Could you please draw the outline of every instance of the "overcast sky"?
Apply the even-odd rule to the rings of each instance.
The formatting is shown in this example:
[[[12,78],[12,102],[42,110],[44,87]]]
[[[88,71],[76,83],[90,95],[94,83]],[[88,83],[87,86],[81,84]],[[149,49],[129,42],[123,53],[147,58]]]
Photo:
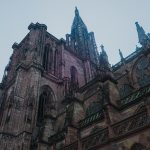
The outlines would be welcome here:
[[[138,21],[140,25],[142,25],[146,32],[150,32],[150,0],[0,0],[0,80],[1,80],[5,66],[8,64],[9,58],[12,53],[12,49],[11,47],[14,42],[20,42],[25,36],[29,32],[27,28],[31,22],[35,23],[37,22],[46,24],[49,32],[58,38],[65,38],[65,34],[70,32],[73,19],[75,6],[79,8],[80,15],[87,26],[89,31],[94,31],[98,48],[102,44],[104,45],[107,52],[111,64],[115,64],[120,60],[118,52],[118,49],[121,49],[125,57],[126,56],[133,52],[135,48],[138,43],[137,35],[135,25],[135,21]]]

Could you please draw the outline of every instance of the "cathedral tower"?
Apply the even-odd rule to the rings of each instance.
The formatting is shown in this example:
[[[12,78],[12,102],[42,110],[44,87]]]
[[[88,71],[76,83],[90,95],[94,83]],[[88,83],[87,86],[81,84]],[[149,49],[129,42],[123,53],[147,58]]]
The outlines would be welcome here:
[[[124,58],[120,50],[121,61],[111,67],[108,60],[108,56],[102,44],[100,54],[98,54],[93,31],[89,33],[87,28],[80,16],[77,8],[75,8],[75,15],[71,29],[71,33],[66,35],[66,40],[62,39],[58,39],[48,32],[46,25],[38,23],[31,23],[28,28],[29,32],[21,42],[12,44],[13,53],[8,64],[5,69],[4,74],[0,88],[0,149],[3,150],[94,150],[110,150],[114,149],[139,150],[150,150],[150,121],[150,52],[150,36],[145,34],[145,30],[136,23],[138,33],[139,41],[142,47],[136,49],[132,54]]]
[[[87,28],[85,24],[81,18],[78,10],[76,6],[75,11],[75,16],[72,25],[71,30],[71,34],[67,34],[66,37],[67,46],[70,46],[73,52],[77,54],[79,56],[84,59],[90,59],[92,62],[97,63],[97,48],[95,40],[94,33],[92,32],[89,33]]]

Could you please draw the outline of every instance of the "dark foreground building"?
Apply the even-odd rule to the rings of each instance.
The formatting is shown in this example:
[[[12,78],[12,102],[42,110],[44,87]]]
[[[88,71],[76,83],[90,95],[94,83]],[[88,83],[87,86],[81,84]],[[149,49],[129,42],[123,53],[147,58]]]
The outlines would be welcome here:
[[[19,44],[13,43],[13,53],[10,59],[9,63],[6,67],[3,79],[0,85],[0,150],[150,150],[150,35],[145,33],[142,27],[136,23],[140,46],[132,54],[124,58],[120,50],[121,61],[112,67],[108,62],[108,58],[103,46],[101,46],[101,54],[98,53],[93,32],[88,32],[87,28],[81,18],[76,8],[75,15],[71,29],[71,33],[66,35],[66,40],[62,39],[58,39],[49,33],[48,34],[46,25],[37,23],[35,24],[31,23],[28,28],[29,32]]]

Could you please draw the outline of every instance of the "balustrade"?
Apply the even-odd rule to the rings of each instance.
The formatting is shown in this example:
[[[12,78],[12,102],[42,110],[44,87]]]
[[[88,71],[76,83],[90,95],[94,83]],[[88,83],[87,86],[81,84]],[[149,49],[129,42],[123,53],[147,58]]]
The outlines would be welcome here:
[[[115,136],[119,136],[124,135],[131,132],[136,130],[142,127],[143,127],[149,123],[148,116],[146,112],[144,111],[145,112],[141,112],[124,120],[112,126],[113,128],[113,129]]]
[[[117,137],[125,135],[132,132],[143,128],[150,124],[150,121],[146,111],[143,111],[130,117],[113,125],[112,124],[112,128],[114,132],[114,137]],[[89,150],[107,143],[108,141],[109,143],[109,132],[108,127],[86,137],[81,139],[82,147],[83,150]],[[78,150],[78,141],[75,142],[60,149],[58,150]]]
[[[141,99],[140,98],[148,94],[149,92],[150,94],[150,86],[148,86],[144,87],[144,88],[137,91],[133,93],[125,98],[121,100],[120,99],[120,103],[121,107],[122,107],[131,103],[132,102],[138,102],[136,101]]]
[[[93,114],[80,121],[79,124],[80,128],[85,127],[94,122],[100,120],[104,119],[104,113],[101,111],[98,112]]]
[[[89,136],[84,138],[83,140],[82,138],[82,146],[84,150],[88,150],[95,147],[103,144],[107,142],[109,138],[108,135],[109,133],[107,128],[102,130],[101,130],[98,132]]]

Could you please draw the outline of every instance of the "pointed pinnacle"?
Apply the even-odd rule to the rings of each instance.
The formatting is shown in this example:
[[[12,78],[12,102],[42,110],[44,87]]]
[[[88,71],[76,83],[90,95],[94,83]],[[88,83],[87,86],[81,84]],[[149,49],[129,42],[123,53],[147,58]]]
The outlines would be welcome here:
[[[100,46],[102,51],[103,53],[105,51],[104,48],[103,44]]]
[[[141,27],[140,26],[138,22],[135,22],[135,24],[137,27]]]
[[[119,48],[119,54],[122,61],[124,58],[121,50]]]
[[[139,48],[136,44],[136,51],[140,49]]]
[[[75,7],[75,15],[79,15],[79,12],[77,7]]]
[[[138,22],[135,22],[135,23],[137,30],[138,34],[141,34],[145,35],[145,32],[142,26],[140,26]]]

